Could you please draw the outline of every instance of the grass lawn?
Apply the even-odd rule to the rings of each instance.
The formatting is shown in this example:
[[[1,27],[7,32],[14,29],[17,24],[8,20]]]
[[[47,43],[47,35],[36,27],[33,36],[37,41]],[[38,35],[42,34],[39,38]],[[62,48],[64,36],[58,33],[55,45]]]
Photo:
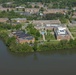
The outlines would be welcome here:
[[[69,30],[72,32],[76,32],[76,27],[69,27]]]
[[[52,40],[56,40],[54,34],[52,34],[49,30],[45,36],[45,38],[47,41],[50,40],[48,41]]]
[[[48,42],[46,41],[43,43],[48,44],[58,44],[60,42],[56,40],[54,41],[52,41]]]
[[[69,27],[69,29],[72,34],[75,39],[76,37],[76,27]]]
[[[37,40],[43,40],[42,36],[41,36],[37,38],[39,39]]]
[[[72,33],[73,36],[76,37],[76,33]]]

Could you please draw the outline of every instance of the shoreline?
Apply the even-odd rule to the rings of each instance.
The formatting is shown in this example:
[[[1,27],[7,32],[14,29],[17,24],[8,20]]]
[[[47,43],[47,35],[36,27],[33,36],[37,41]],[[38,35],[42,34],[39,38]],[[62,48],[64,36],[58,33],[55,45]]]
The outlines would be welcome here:
[[[43,43],[45,44],[39,45],[39,47],[36,45],[39,43],[34,44],[36,43],[33,44],[36,46],[30,46],[26,43],[22,44],[18,43],[16,43],[16,39],[14,37],[10,38],[9,37],[7,34],[8,33],[2,33],[4,32],[0,33],[0,38],[4,43],[10,52],[15,53],[27,53],[32,52],[30,53],[35,52],[40,52],[53,51],[64,51],[62,50],[66,51],[64,50],[68,51],[70,49],[76,49],[76,39],[74,40],[71,39],[70,41],[66,41],[66,40],[61,41],[57,44],[50,44],[50,42],[47,44]]]
[[[4,41],[5,40],[3,40],[0,38],[3,42],[7,48],[9,52],[19,54],[25,54],[32,53],[36,53],[36,52],[40,53],[45,52],[43,53],[47,52],[51,52],[49,53],[54,52],[58,53],[57,52],[70,51],[75,51],[76,48],[66,48],[62,49],[64,48],[59,49],[55,49],[45,50],[39,50],[33,51],[35,50],[26,52],[15,51],[11,51],[9,46],[6,45]]]

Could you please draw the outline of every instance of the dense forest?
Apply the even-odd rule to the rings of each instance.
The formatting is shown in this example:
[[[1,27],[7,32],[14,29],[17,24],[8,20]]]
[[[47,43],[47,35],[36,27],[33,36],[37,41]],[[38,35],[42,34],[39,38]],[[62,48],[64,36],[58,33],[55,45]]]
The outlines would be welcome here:
[[[65,6],[69,7],[73,7],[76,6],[76,0],[0,0],[0,3],[5,4],[7,2],[13,2],[13,6],[16,7],[14,6],[19,6],[23,4],[26,4],[28,2],[41,2],[45,4],[46,3],[52,3],[53,4],[53,8],[57,7],[58,4],[60,6],[58,7],[64,8]]]
[[[13,0],[0,0],[0,3],[3,3],[8,2]]]
[[[52,2],[50,1],[55,2],[62,1],[66,1],[66,0],[13,0],[15,1],[26,2]],[[76,2],[76,0],[68,0],[67,1]]]
[[[0,0],[0,3],[9,2],[10,1],[19,2],[17,3],[22,2],[20,3],[24,2],[22,3],[27,2],[56,2],[61,1],[65,1],[70,2],[68,1],[72,2],[76,2],[76,0]]]

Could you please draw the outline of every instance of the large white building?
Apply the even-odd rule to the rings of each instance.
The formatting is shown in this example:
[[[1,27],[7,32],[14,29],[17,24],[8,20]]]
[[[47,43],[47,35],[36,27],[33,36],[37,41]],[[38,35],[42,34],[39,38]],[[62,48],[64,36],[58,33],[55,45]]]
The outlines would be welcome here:
[[[66,28],[67,27],[60,27],[62,26],[55,28],[54,30],[56,39],[60,41],[61,40],[70,40],[71,38]]]
[[[63,35],[67,34],[66,33],[66,27],[58,27],[57,29],[57,33]]]

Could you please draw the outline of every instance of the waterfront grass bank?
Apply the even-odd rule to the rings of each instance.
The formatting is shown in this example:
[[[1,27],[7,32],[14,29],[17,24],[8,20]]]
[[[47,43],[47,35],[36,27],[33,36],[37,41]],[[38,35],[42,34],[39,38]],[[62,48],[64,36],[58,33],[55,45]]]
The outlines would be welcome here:
[[[74,40],[71,39],[70,41],[64,40],[63,40],[56,44],[53,43],[53,45],[51,42],[40,44],[36,42],[36,44],[35,42],[33,46],[30,46],[30,45],[26,43],[22,44],[16,42],[16,38],[14,37],[9,38],[11,37],[9,37],[6,31],[0,31],[0,36],[5,43],[7,47],[8,47],[11,52],[22,53],[32,52],[37,51],[56,51],[65,50],[76,49],[76,39]],[[39,44],[39,45],[38,46],[38,44]]]

